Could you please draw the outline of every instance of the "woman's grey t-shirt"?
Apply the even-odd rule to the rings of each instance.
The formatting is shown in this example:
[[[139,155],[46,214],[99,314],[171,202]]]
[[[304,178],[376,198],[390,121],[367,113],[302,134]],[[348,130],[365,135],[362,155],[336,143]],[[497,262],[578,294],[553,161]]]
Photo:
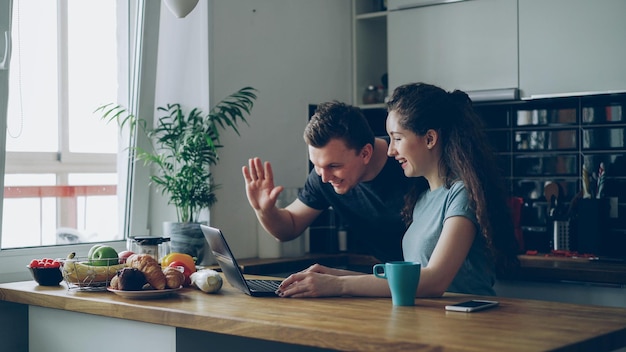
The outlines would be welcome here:
[[[432,254],[441,234],[444,222],[448,218],[455,216],[462,216],[467,218],[475,224],[476,232],[475,238],[468,254],[457,274],[447,290],[449,292],[483,295],[496,295],[493,287],[495,280],[494,271],[485,249],[485,242],[480,232],[475,213],[470,207],[468,195],[463,182],[455,182],[449,190],[443,187],[430,191],[426,191],[417,202],[414,209],[412,222],[405,234],[402,241],[404,259],[408,261],[416,261],[421,263],[423,267],[427,267]]]

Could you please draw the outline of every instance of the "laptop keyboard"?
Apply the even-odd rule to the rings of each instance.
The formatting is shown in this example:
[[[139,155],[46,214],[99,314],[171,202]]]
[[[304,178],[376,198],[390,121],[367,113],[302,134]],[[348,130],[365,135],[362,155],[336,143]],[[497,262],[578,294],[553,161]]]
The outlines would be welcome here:
[[[256,291],[260,291],[273,292],[277,290],[281,282],[282,281],[274,280],[270,280],[250,279],[246,280],[246,281],[250,289]]]

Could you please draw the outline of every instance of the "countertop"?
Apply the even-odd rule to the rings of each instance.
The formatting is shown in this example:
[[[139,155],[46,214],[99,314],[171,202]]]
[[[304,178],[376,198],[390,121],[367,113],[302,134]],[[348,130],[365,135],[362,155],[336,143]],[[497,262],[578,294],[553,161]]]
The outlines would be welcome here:
[[[131,300],[109,292],[89,292],[70,290],[64,285],[49,287],[39,286],[33,281],[0,284],[0,300],[28,305],[32,305],[210,332],[287,343],[340,350],[398,351],[433,350],[517,351],[562,350],[592,351],[612,350],[626,345],[626,309],[622,308],[581,305],[498,297],[501,306],[486,311],[471,313],[446,312],[443,306],[479,296],[448,294],[441,298],[417,299],[415,307],[393,307],[389,298],[334,298],[310,299],[254,298],[235,290],[226,283],[218,294],[206,294],[194,288],[185,288],[168,298],[149,300]]]
[[[562,257],[539,253],[536,255],[520,255],[521,272],[520,279],[524,280],[553,282],[558,281],[564,281],[581,282],[622,286],[626,286],[626,262],[620,260],[597,258],[592,259],[583,257]]]
[[[610,260],[555,256],[548,253],[538,253],[534,255],[519,255],[521,270],[517,279],[527,281],[537,281],[548,282],[571,281],[622,286],[626,285],[626,261]],[[252,258],[239,260],[238,263],[246,274],[273,275],[279,273],[299,271],[315,263],[320,263],[328,266],[360,268],[367,272],[371,272],[371,267],[379,261],[370,256],[346,253],[337,254],[307,254],[301,257],[287,258]]]

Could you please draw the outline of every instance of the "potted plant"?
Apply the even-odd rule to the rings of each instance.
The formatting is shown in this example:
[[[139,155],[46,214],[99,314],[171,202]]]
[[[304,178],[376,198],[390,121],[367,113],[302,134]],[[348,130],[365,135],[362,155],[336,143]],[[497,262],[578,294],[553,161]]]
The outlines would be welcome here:
[[[161,193],[169,197],[168,204],[175,205],[178,222],[165,222],[164,227],[164,235],[171,238],[172,251],[187,253],[201,261],[204,250],[204,237],[199,227],[198,217],[202,209],[210,208],[217,200],[215,191],[220,186],[214,182],[210,167],[216,165],[219,160],[218,149],[223,147],[220,143],[220,131],[229,128],[239,135],[238,124],[242,122],[247,123],[245,115],[249,115],[256,98],[255,89],[251,87],[244,87],[218,103],[205,115],[200,108],[194,108],[186,115],[180,104],[168,104],[164,107],[157,108],[163,115],[154,122],[154,126],[148,126],[145,120],[139,119],[129,113],[123,106],[112,104],[102,105],[95,111],[102,113],[101,118],[107,122],[116,121],[121,128],[127,124],[131,129],[131,133],[138,132],[145,133],[151,143],[151,149],[134,148],[135,156],[145,164],[153,167],[151,181]]]

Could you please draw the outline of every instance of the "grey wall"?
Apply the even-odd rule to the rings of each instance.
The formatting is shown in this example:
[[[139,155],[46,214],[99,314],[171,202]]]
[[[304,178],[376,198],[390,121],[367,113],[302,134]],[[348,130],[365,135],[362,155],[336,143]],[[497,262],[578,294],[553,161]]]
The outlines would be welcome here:
[[[302,135],[308,116],[308,104],[333,99],[349,101],[351,94],[351,6],[348,0],[306,1],[278,0],[266,1],[240,0],[236,1],[215,1],[212,14],[211,85],[213,102],[238,88],[247,85],[257,88],[259,96],[248,127],[241,128],[241,139],[232,134],[224,135],[224,148],[219,166],[214,173],[217,181],[224,186],[218,193],[219,202],[211,211],[211,223],[222,228],[234,247],[237,255],[247,257],[256,256],[257,220],[247,201],[241,169],[250,157],[258,156],[272,162],[276,184],[291,187],[302,186],[307,173],[307,151]]]

